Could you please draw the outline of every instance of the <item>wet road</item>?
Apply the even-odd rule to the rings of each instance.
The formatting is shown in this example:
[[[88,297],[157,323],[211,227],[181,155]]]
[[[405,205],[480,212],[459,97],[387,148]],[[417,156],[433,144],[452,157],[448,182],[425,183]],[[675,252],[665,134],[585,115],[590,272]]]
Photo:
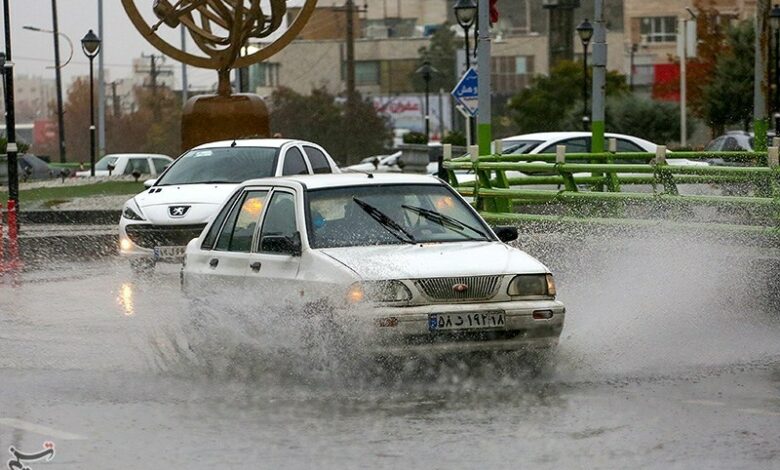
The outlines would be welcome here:
[[[678,240],[591,238],[571,234],[528,239],[522,245],[557,272],[560,296],[569,311],[559,350],[548,369],[538,376],[514,355],[435,364],[407,364],[404,369],[388,371],[351,350],[330,357],[300,350],[287,320],[293,311],[268,311],[253,325],[194,321],[178,289],[178,268],[166,265],[150,278],[134,279],[125,263],[117,259],[31,266],[14,288],[7,278],[0,288],[0,463],[9,459],[8,446],[36,453],[47,439],[55,443],[57,453],[51,462],[30,464],[31,468],[765,468],[780,468],[780,317],[776,281],[778,251],[745,244]]]

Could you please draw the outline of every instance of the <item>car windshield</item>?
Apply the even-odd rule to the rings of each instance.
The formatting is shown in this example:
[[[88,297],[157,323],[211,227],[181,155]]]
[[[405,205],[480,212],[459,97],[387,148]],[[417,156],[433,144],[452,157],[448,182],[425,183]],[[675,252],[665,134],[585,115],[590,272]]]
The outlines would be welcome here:
[[[109,165],[115,165],[118,160],[118,157],[107,155],[100,159],[95,165],[95,170],[102,171],[107,171]]]
[[[451,242],[469,240],[492,240],[489,230],[482,221],[458,196],[445,186],[433,185],[398,184],[394,185],[377,185],[309,190],[308,195],[309,241],[312,248],[323,248],[410,243]]]
[[[504,140],[503,143],[503,147],[502,154],[524,154],[528,153],[538,145],[542,143],[542,141],[534,140],[522,140],[508,141]]]
[[[274,176],[278,154],[278,148],[268,147],[230,147],[226,148],[199,149],[188,152],[175,161],[157,182],[157,186],[187,184],[212,183],[239,183],[249,179]]]

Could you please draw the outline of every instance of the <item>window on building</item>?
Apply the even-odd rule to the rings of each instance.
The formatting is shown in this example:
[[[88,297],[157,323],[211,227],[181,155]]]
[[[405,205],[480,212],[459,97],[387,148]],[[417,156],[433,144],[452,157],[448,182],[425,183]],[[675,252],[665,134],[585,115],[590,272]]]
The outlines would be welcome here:
[[[278,85],[279,75],[279,69],[280,63],[260,62],[249,67],[249,86],[250,90],[254,90],[259,87],[274,87]]]
[[[378,61],[357,61],[355,64],[355,81],[357,86],[366,85],[380,85],[380,67]]]
[[[677,17],[673,16],[666,16],[664,17],[644,17],[640,19],[640,34],[643,41],[649,43],[672,42],[676,42],[677,24]]]
[[[526,87],[529,79],[533,73],[533,56],[496,56],[491,59],[492,72],[491,77],[494,92],[500,94],[514,94]]]

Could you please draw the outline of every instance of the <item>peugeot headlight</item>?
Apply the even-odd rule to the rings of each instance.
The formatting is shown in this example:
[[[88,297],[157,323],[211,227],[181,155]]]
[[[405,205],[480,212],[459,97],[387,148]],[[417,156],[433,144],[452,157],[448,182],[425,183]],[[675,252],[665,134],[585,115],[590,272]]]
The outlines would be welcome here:
[[[411,291],[401,282],[394,279],[389,281],[376,281],[357,283],[352,284],[347,292],[347,300],[353,304],[365,301],[378,302],[403,302],[411,300],[412,296]]]
[[[509,284],[507,293],[511,296],[549,296],[553,297],[557,294],[554,281],[552,274],[522,274],[514,277]]]
[[[141,214],[142,212],[133,198],[126,203],[122,213],[122,217],[130,220],[141,221],[145,220]]]

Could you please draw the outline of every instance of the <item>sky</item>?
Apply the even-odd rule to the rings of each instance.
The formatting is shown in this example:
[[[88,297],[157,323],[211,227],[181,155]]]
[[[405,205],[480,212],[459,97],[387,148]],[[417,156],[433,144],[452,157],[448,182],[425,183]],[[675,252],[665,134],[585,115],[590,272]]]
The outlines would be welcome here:
[[[52,0],[9,0],[11,13],[12,55],[15,66],[15,75],[35,75],[54,78],[54,69],[46,69],[55,63],[52,34],[25,30],[23,26],[28,25],[52,30]],[[104,26],[103,49],[107,81],[129,77],[132,72],[132,61],[143,54],[160,53],[141,36],[131,23],[124,10],[121,0],[103,0]],[[64,89],[75,77],[89,75],[89,63],[81,49],[80,40],[91,28],[98,34],[98,0],[57,0],[59,30],[73,41],[74,51],[72,61],[62,69]],[[192,88],[205,88],[216,82],[216,71],[188,67],[188,79]],[[60,40],[61,62],[67,60],[69,49],[66,41]],[[136,7],[151,10],[152,0],[135,0]],[[167,37],[178,45],[178,35],[174,30]],[[176,64],[176,83],[180,84],[180,67]],[[0,30],[5,34],[4,25],[0,24]],[[1,48],[5,51],[5,42],[3,38]]]

